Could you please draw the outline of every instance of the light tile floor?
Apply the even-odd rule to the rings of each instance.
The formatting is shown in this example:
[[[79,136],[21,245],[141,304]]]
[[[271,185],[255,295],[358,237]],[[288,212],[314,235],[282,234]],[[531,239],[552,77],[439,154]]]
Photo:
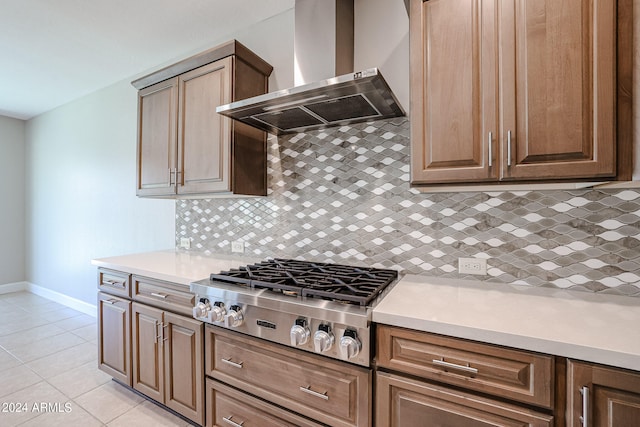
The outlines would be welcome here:
[[[115,382],[107,375],[97,369],[97,332],[96,319],[39,296],[26,292],[0,294],[0,426],[62,426],[66,427],[121,426],[190,426],[187,422],[166,411]]]

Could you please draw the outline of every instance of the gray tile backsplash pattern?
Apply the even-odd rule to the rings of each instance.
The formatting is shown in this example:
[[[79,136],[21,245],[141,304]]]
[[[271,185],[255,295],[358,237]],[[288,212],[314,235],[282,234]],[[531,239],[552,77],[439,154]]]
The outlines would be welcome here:
[[[458,257],[481,257],[487,259],[488,276],[467,276],[484,280],[640,296],[640,190],[516,191],[421,194],[409,187],[409,122],[403,118],[330,129],[269,139],[269,196],[262,198],[178,200],[176,212],[176,239],[192,237],[192,250],[216,253],[230,253],[230,242],[244,240],[246,255],[258,257],[289,257],[331,262],[398,268],[410,273],[457,277]]]

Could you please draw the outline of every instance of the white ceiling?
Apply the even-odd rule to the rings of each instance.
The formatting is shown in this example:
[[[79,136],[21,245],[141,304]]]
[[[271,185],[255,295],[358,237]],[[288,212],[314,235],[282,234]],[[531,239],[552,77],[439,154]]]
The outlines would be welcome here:
[[[0,0],[0,115],[23,119],[28,119],[106,86],[165,64],[170,60],[210,48],[222,38],[293,7],[295,0]]]

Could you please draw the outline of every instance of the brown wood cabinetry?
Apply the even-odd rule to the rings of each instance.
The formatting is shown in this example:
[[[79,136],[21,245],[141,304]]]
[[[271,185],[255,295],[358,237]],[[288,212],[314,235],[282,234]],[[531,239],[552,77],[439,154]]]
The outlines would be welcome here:
[[[508,427],[521,426],[552,427],[553,417],[523,407],[486,398],[398,375],[379,372],[376,375],[377,398],[376,405],[376,427],[437,426],[453,426],[460,427],[501,426]]]
[[[245,336],[207,325],[205,329],[205,371],[208,376],[238,388],[255,396],[262,398],[320,422],[336,427],[370,426],[371,397],[369,385],[372,373],[367,369],[334,361],[319,356],[299,352],[293,353],[291,349],[274,344],[249,338]]]
[[[98,293],[99,321],[98,344],[99,350],[99,368],[122,383],[131,387],[200,425],[204,425],[203,323],[190,317],[194,296],[185,290],[184,286],[100,268],[98,272],[98,288],[103,291]],[[127,299],[113,295],[126,293]]]
[[[629,0],[565,0],[486,1],[472,0],[411,0],[411,83],[414,94],[411,107],[411,182],[415,185],[480,182],[501,182],[574,179],[630,178],[631,116],[631,12]]]
[[[569,360],[567,371],[567,426],[576,427],[637,427],[640,422],[640,373]]]
[[[138,303],[132,303],[133,387],[148,396],[200,424],[204,423],[203,397],[204,389],[204,376],[202,360],[202,351],[203,327],[202,322]]]
[[[206,405],[209,415],[206,422],[206,427],[229,427],[235,424],[245,427],[320,427],[321,425],[302,417],[249,395],[211,379],[206,380]]]
[[[266,134],[241,123],[235,122],[216,113],[216,107],[234,101],[266,93],[272,67],[236,41],[232,41],[132,82],[140,90],[138,106],[137,196],[170,197],[183,195],[216,194],[266,195]]]
[[[125,299],[99,292],[98,297],[98,368],[110,375],[115,379],[131,387],[132,381],[130,343],[130,330],[131,302]]]
[[[554,357],[529,352],[383,325],[377,325],[377,368],[393,372],[376,372],[376,426],[437,426],[441,425],[462,426],[552,426],[554,422],[552,412],[554,405]],[[541,409],[532,409],[527,405],[534,405]]]
[[[132,276],[132,296],[133,300],[152,306],[173,312],[183,314],[192,318],[192,310],[195,305],[195,295],[191,293],[183,286],[139,276]]]

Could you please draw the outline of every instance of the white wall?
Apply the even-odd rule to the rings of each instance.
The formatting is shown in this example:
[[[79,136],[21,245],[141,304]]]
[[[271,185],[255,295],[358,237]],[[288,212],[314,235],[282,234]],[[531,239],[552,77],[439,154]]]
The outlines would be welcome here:
[[[25,177],[24,173],[25,161],[24,138],[25,122],[21,120],[0,116],[0,285],[11,283],[20,282],[25,279],[25,271],[24,254],[25,250],[24,239],[25,225],[24,221],[25,211],[24,183]]]
[[[121,82],[28,121],[26,127],[26,147],[27,181],[26,196],[27,280],[32,283],[95,305],[96,291],[96,270],[89,262],[93,258],[150,250],[172,248],[175,241],[174,233],[175,209],[173,200],[138,199],[135,195],[136,121],[137,91],[127,82]]]

